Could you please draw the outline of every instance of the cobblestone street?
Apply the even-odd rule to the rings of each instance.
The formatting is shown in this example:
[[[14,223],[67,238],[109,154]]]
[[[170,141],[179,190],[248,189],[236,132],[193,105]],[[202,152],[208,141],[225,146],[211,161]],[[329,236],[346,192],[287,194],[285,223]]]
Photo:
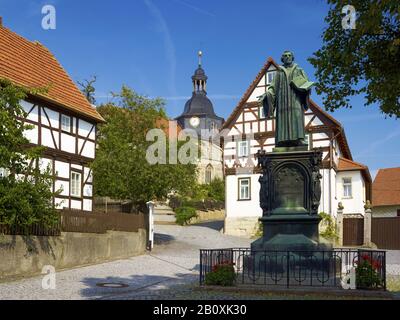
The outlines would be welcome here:
[[[171,225],[156,225],[155,247],[153,251],[144,255],[106,263],[57,272],[56,277],[56,289],[42,289],[42,276],[0,284],[0,299],[110,299],[114,297],[118,299],[157,299],[162,297],[168,299],[178,298],[174,290],[163,290],[186,284],[196,283],[198,279],[199,249],[204,248],[237,247],[249,246],[250,240],[222,235],[218,230],[221,226],[221,222],[198,226],[183,227]],[[125,286],[121,288],[100,287],[100,283],[121,283]],[[177,290],[182,294],[182,290]]]
[[[191,299],[195,300],[208,299],[212,300],[237,299],[247,299],[251,300],[264,299],[325,299],[325,295],[297,295],[266,293],[260,294],[231,292],[205,291],[198,288],[199,248],[248,247],[252,240],[222,235],[219,230],[222,226],[221,221],[200,225],[183,227],[171,225],[156,225],[155,247],[153,251],[144,255],[106,263],[57,272],[56,277],[56,289],[42,289],[42,276],[0,284],[0,300],[7,299],[116,299],[120,300],[135,299],[144,299],[148,300],[159,299]],[[388,251],[388,273],[399,278],[398,273],[400,263],[398,251]],[[113,284],[120,283],[123,287],[117,288],[100,286],[108,283]],[[342,299],[341,295],[330,299]]]

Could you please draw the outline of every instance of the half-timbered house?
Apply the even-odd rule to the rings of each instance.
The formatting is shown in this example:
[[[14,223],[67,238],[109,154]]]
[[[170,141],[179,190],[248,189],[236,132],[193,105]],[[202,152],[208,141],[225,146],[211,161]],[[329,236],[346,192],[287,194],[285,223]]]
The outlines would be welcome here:
[[[50,168],[55,176],[53,191],[61,190],[60,194],[53,200],[56,208],[70,208],[91,211],[93,194],[92,185],[92,176],[89,163],[95,159],[96,143],[96,124],[105,121],[79,90],[67,73],[49,50],[38,42],[32,42],[18,35],[0,24],[0,77],[10,80],[13,84],[31,88],[42,88],[46,89],[45,93],[28,96],[21,104],[27,114],[26,119],[20,119],[34,128],[24,132],[32,146],[44,146],[45,150],[39,164],[43,168]]]
[[[224,153],[224,167],[226,179],[226,215],[224,232],[233,235],[249,236],[256,231],[258,219],[262,214],[259,202],[259,184],[260,170],[257,166],[256,152],[261,149],[271,152],[274,147],[275,123],[274,117],[267,118],[262,107],[258,102],[258,97],[265,93],[268,86],[272,81],[278,66],[273,59],[269,58],[247,90],[221,129],[225,130]],[[354,161],[342,125],[329,114],[320,108],[315,102],[311,101],[309,109],[304,112],[305,121],[306,139],[310,148],[321,148],[323,152],[323,162],[321,172],[322,177],[321,181],[322,193],[319,212],[325,212],[335,216],[339,201],[344,205],[344,213],[363,213],[364,202],[371,199],[371,177],[367,167]]]

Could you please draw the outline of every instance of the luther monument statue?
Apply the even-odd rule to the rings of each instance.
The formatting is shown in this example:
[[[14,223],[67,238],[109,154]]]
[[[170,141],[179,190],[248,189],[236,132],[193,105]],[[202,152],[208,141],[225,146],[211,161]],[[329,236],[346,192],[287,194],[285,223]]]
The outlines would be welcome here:
[[[281,60],[283,65],[279,67],[273,81],[265,94],[259,97],[259,101],[263,104],[265,114],[269,116],[275,114],[276,120],[275,143],[276,147],[290,147],[305,146],[304,109],[308,110],[309,96],[314,83],[309,81],[303,69],[294,63],[294,54],[290,51],[285,51],[282,55]]]

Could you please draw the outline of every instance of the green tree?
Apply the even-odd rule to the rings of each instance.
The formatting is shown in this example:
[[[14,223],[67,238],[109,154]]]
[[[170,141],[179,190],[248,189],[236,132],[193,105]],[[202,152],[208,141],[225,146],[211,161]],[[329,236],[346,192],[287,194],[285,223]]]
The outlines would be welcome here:
[[[147,148],[154,142],[146,141],[146,135],[149,130],[156,128],[160,119],[166,119],[164,108],[164,102],[160,99],[150,99],[138,94],[128,87],[123,86],[120,93],[112,95],[118,100],[114,103],[100,106],[97,110],[107,122],[99,126],[98,150],[93,165],[95,195],[108,196],[113,198],[131,200],[138,210],[142,210],[148,200],[165,199],[171,191],[183,193],[192,188],[196,180],[196,167],[191,164],[186,165],[180,164],[151,164],[147,162],[146,157]],[[168,155],[168,140],[166,150]]]
[[[24,136],[23,132],[32,128],[19,120],[27,116],[20,104],[21,100],[25,99],[28,93],[37,93],[37,90],[34,91],[12,85],[8,80],[0,79],[0,168],[7,174],[0,178],[0,224],[23,227],[28,227],[34,223],[38,223],[48,226],[52,226],[58,222],[58,215],[52,204],[53,195],[52,190],[52,186],[53,178],[48,170],[45,172],[41,172],[38,164],[42,148],[36,147],[28,147],[29,142]]]
[[[315,52],[309,61],[316,69],[316,75],[318,82],[316,88],[318,94],[324,93],[324,106],[331,111],[343,107],[351,108],[349,97],[360,94],[365,96],[365,105],[378,104],[382,112],[389,116],[400,117],[400,73],[398,72],[400,64],[400,8],[398,0],[384,0],[380,1],[372,0],[328,0],[330,7],[328,14],[325,20],[328,25],[323,34],[323,43],[322,48]],[[342,23],[347,21],[347,17],[342,12],[342,8],[349,4],[354,6],[356,13],[355,28],[343,28]]]

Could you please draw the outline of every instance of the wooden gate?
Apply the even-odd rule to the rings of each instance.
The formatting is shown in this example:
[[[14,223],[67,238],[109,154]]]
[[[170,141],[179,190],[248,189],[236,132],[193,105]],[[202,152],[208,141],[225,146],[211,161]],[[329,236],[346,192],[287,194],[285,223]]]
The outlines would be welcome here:
[[[376,244],[379,249],[400,250],[400,217],[388,217],[386,218],[372,218],[372,226],[371,237],[372,242]]]
[[[343,246],[358,246],[363,245],[364,239],[364,220],[361,216],[360,218],[344,218],[343,221]]]

